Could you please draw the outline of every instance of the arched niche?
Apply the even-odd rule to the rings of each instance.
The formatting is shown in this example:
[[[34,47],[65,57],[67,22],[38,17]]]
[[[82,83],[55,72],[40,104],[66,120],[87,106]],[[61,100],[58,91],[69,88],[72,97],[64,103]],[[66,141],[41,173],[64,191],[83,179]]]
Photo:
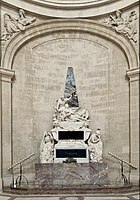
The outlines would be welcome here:
[[[53,20],[45,21],[41,22],[35,26],[30,27],[24,32],[19,33],[12,36],[10,40],[6,43],[3,50],[2,61],[1,67],[7,70],[12,71],[15,58],[19,51],[28,44],[37,38],[41,38],[47,35],[52,35],[55,33],[72,32],[70,31],[77,32],[84,34],[88,34],[92,36],[96,36],[110,42],[119,49],[124,56],[127,64],[121,73],[125,76],[124,71],[128,69],[134,69],[138,67],[138,60],[136,52],[134,47],[132,43],[123,35],[119,34],[105,26],[93,20],[92,21],[88,20],[74,19],[76,20]],[[126,90],[124,99],[124,90],[120,92],[121,88],[117,87],[118,93],[113,96],[114,100],[118,96],[116,103],[120,105],[123,103],[120,100],[120,93],[122,98],[124,100],[125,105],[126,123],[124,127],[121,127],[125,129],[124,133],[121,129],[120,124],[120,122],[123,126],[121,119],[117,123],[117,128],[116,133],[119,132],[124,137],[125,147],[127,149],[120,149],[120,153],[128,149],[126,153],[130,153],[129,144],[130,142],[128,137],[129,131],[128,122],[129,124],[129,94],[128,83],[125,82],[124,76],[123,83]],[[17,123],[14,117],[18,113],[13,112],[14,105],[17,106],[17,102],[9,98],[9,107],[7,107],[7,112],[10,116],[9,119],[2,120],[6,123],[8,122],[9,126],[13,126],[14,119],[16,124]],[[16,162],[15,158],[18,160],[16,154],[14,159],[12,153],[9,152],[9,158],[7,158],[8,162],[3,166],[6,175],[6,170],[9,166],[9,163]],[[7,138],[12,138],[14,136],[18,136],[14,133],[13,135],[11,128],[8,133],[6,129],[3,133],[5,138],[5,142]],[[109,111],[109,106],[108,106],[105,113],[110,112],[110,116],[107,120],[110,121],[112,117],[116,117],[111,115],[112,111]],[[115,126],[116,125],[112,124],[117,122],[111,121],[112,128],[108,127],[113,131]],[[13,149],[13,143],[13,139],[9,145],[9,149]],[[9,90],[6,91],[9,95],[11,91],[10,84],[9,86]],[[110,145],[115,152],[115,147],[113,143]],[[108,137],[114,137],[114,142],[118,134],[114,135]],[[24,157],[24,151],[18,156]],[[6,94],[3,99],[3,103],[6,98],[7,98],[7,94]],[[117,115],[112,105],[113,113]],[[120,113],[125,111],[120,107]],[[17,133],[19,133],[19,129],[17,127]],[[20,89],[20,79],[19,82],[19,91]],[[33,148],[38,151],[37,147]],[[5,133],[7,133],[7,137],[6,139]],[[125,137],[128,139],[126,143]],[[2,127],[6,127],[8,125],[4,124],[6,125]],[[128,127],[127,132],[125,128]],[[128,134],[124,136],[123,133]],[[6,90],[3,90],[5,94]],[[10,119],[11,116],[14,118]],[[118,79],[116,77],[115,81]],[[30,167],[32,172],[32,167]],[[11,109],[11,112],[8,111]],[[40,138],[37,140],[40,141]],[[2,152],[6,152],[4,151],[7,147]],[[121,87],[121,81],[120,84]],[[111,99],[110,102],[111,105]],[[16,153],[17,152],[15,148]],[[20,60],[19,63],[20,65]],[[15,98],[16,100],[16,95]]]
[[[20,34],[15,34],[5,46],[3,53],[1,67],[9,69],[12,69],[12,64],[15,56],[19,49],[25,44],[37,37],[40,37],[46,34],[50,34],[54,32],[61,31],[75,31],[86,32],[92,35],[93,34],[110,41],[114,43],[114,45],[118,46],[122,51],[125,55],[128,62],[128,68],[130,69],[137,68],[138,66],[138,60],[136,52],[134,47],[130,41],[126,38],[120,34],[117,33],[105,26],[93,20],[92,21],[88,20],[74,19],[76,20],[51,20],[39,23],[39,24],[33,27],[31,27],[24,32],[18,33]]]

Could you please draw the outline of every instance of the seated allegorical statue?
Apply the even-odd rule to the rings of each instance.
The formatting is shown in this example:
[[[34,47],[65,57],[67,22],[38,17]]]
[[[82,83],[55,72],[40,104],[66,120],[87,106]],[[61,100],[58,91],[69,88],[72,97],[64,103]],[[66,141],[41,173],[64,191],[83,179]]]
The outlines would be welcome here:
[[[54,140],[52,134],[49,132],[45,131],[44,134],[43,139],[40,146],[40,162],[43,163],[51,163],[53,162],[54,152]]]
[[[88,140],[88,144],[90,156],[90,162],[97,162],[101,163],[102,161],[102,151],[103,147],[102,146],[102,142],[100,136],[100,129],[98,129],[97,128],[96,133],[92,133]]]
[[[25,12],[23,9],[19,9],[19,18],[17,20],[18,26],[20,30],[25,30],[26,26],[30,25],[37,20],[36,19],[35,17],[29,18],[26,17]]]

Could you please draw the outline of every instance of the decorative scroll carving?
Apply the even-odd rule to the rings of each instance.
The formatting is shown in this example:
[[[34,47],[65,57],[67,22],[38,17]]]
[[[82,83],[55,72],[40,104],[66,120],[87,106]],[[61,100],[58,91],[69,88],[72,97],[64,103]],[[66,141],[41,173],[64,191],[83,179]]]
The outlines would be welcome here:
[[[43,163],[53,163],[54,151],[54,140],[52,134],[49,132],[45,131],[44,134],[43,139],[40,146],[40,162]]]
[[[2,35],[1,40],[5,41],[9,40],[11,36],[15,33],[22,31],[24,31],[28,26],[33,24],[36,20],[36,18],[35,17],[31,18],[27,18],[25,14],[25,11],[21,9],[19,9],[19,11],[18,15],[19,15],[17,19],[9,14],[7,13],[4,14],[4,31]]]
[[[101,163],[102,161],[102,142],[100,136],[100,129],[97,129],[96,133],[92,133],[89,139],[88,138],[88,143],[90,155],[90,162],[97,162]]]
[[[110,27],[114,29],[116,32],[121,33],[128,37],[131,40],[136,43],[137,41],[136,37],[137,31],[136,25],[135,21],[137,20],[137,15],[136,11],[132,11],[126,19],[123,17],[122,16],[122,12],[119,10],[117,10],[115,14],[115,16],[110,15],[110,18],[106,20],[101,21],[106,24]]]

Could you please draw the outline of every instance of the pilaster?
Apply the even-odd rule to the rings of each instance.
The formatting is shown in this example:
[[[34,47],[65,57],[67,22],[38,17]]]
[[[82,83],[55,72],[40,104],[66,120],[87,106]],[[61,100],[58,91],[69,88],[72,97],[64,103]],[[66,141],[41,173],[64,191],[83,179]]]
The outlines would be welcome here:
[[[127,70],[126,74],[129,79],[129,99],[130,125],[130,137],[131,161],[133,164],[139,166],[139,80],[140,70],[139,68],[135,68],[133,69]],[[131,173],[131,180],[133,180],[133,183],[137,183],[136,184],[140,181],[138,180],[139,176],[139,169],[135,170],[132,170]]]
[[[14,70],[4,69],[6,68],[0,68],[0,113],[1,117],[0,124],[1,135],[0,140],[1,145],[0,152],[0,164],[1,162],[0,169],[0,179],[1,177],[0,186],[0,190],[2,190],[2,186],[6,184],[10,185],[11,176],[10,171],[9,173],[8,169],[11,165],[12,159],[12,127],[12,111],[11,113],[12,107],[12,91],[11,93],[12,87],[12,80],[15,74]]]

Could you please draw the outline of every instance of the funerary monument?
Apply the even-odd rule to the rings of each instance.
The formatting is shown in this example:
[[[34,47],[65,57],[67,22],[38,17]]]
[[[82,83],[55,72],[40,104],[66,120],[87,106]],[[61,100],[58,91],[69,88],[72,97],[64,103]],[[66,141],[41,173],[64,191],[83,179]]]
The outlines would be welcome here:
[[[97,129],[95,133],[89,128],[90,120],[89,111],[85,108],[80,107],[76,90],[76,85],[73,71],[73,67],[68,67],[64,96],[56,101],[56,106],[54,106],[53,125],[53,129],[49,131],[45,131],[43,137],[40,147],[40,164],[36,164],[36,184],[40,187],[47,187],[59,185],[79,185],[83,184],[98,185],[102,186],[107,185],[107,168],[108,170],[107,164],[103,164],[102,153],[102,143],[100,133],[100,129]]]
[[[49,0],[23,0],[1,0],[1,21],[0,26],[1,30],[0,41],[1,45],[0,74],[0,169],[0,190],[7,188],[43,188],[59,186],[66,187],[75,187],[79,186],[93,187],[122,186],[139,184],[139,0],[133,0]]]

